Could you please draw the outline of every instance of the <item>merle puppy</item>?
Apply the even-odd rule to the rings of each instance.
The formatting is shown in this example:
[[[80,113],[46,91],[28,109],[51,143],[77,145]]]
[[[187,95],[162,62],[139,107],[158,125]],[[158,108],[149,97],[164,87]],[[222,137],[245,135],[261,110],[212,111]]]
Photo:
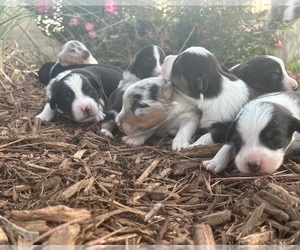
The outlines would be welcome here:
[[[107,108],[106,116],[102,123],[101,133],[108,137],[113,138],[113,131],[116,127],[115,119],[117,115],[122,109],[122,97],[125,90],[132,84],[142,79],[153,77],[157,76],[161,74],[161,66],[165,57],[164,51],[159,47],[155,45],[148,45],[140,50],[135,56],[132,62],[123,73],[123,78],[120,82],[117,89],[113,92],[109,98]]]
[[[60,73],[56,78],[52,79],[46,87],[47,102],[44,107],[43,111],[35,117],[45,121],[51,121],[58,111],[66,114],[74,120],[78,122],[100,121],[104,119],[105,115],[103,112],[106,98],[99,73],[98,68],[94,66],[91,66],[80,69],[74,69]]]
[[[234,158],[236,167],[242,172],[251,174],[262,173],[272,173],[276,171],[283,162],[285,155],[294,152],[294,150],[299,150],[300,142],[300,96],[299,92],[289,93],[285,92],[266,94],[251,101],[244,106],[228,129],[225,143],[215,156],[214,158],[203,162],[204,167],[209,170],[218,173],[227,168],[228,165]]]

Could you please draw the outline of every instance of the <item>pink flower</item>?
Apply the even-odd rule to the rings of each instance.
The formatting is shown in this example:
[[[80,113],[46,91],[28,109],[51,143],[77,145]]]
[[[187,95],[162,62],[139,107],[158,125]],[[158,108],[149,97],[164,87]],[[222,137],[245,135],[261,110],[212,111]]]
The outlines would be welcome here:
[[[298,74],[295,74],[291,71],[287,71],[288,75],[292,78],[296,80],[297,80],[298,76]]]
[[[109,14],[112,15],[113,15],[117,14],[117,10],[115,1],[113,0],[104,0],[104,11]]]
[[[153,38],[154,36],[154,35],[153,31],[149,30],[145,30],[145,31],[148,36],[148,37]]]
[[[52,1],[50,0],[36,0],[36,5],[35,3],[37,11],[40,14],[47,13],[51,10],[52,6]]]
[[[97,32],[93,30],[91,31],[88,32],[88,33],[90,37],[90,38],[95,39],[97,36]]]
[[[276,39],[276,43],[274,45],[275,47],[280,49],[283,48],[283,44],[282,40],[283,42],[283,37],[282,36],[278,36]]]
[[[87,22],[86,24],[85,22],[85,29],[88,31],[92,31],[94,28],[95,24],[91,22]]]
[[[72,26],[70,27],[74,26],[78,26],[79,25],[79,21],[78,18],[74,17],[72,18],[71,18],[69,22],[69,26]]]

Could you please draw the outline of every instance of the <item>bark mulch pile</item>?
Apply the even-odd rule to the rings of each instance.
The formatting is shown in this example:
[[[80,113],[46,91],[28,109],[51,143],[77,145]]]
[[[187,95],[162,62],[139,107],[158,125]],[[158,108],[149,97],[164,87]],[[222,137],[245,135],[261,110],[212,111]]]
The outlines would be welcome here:
[[[203,146],[180,152],[171,152],[171,137],[150,139],[144,146],[130,147],[121,142],[121,133],[113,140],[109,140],[100,134],[100,127],[98,123],[77,124],[61,114],[52,122],[38,122],[34,118],[43,108],[45,101],[45,91],[37,80],[36,67],[31,67],[13,58],[5,59],[4,68],[0,73],[0,229],[0,244],[103,245],[127,245],[158,244],[162,245],[217,244],[235,245],[240,244],[300,244],[300,157],[289,158],[275,174],[262,176],[249,176],[241,174],[232,166],[222,174],[217,175],[207,172],[202,166],[203,160],[214,156],[221,145]]]

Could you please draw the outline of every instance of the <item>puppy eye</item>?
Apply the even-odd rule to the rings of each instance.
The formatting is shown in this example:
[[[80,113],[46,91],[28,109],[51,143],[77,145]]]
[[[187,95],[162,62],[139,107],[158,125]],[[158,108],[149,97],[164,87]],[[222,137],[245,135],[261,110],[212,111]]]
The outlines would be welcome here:
[[[264,140],[263,140],[266,145],[271,149],[277,149],[283,147],[282,142],[283,144],[282,137],[282,133],[278,130],[271,130],[266,133]]]
[[[135,113],[137,109],[142,109],[148,107],[149,107],[149,105],[142,103],[134,101],[132,105],[131,110],[134,114]]]
[[[78,52],[74,49],[69,49],[69,53],[76,54]]]

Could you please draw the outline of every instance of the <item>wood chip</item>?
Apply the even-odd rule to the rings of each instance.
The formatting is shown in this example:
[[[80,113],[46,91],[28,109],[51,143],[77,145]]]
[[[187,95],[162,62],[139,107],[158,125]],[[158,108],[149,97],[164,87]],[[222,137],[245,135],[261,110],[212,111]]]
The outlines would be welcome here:
[[[68,199],[74,195],[79,192],[83,189],[84,189],[90,184],[90,180],[89,179],[85,179],[78,182],[77,182],[73,185],[61,193],[61,199]]]
[[[160,161],[160,159],[156,159],[152,161],[150,165],[143,173],[135,182],[135,185],[139,185],[145,181],[146,179],[152,172],[157,166]]]
[[[78,235],[80,232],[80,225],[78,224],[74,224],[61,228],[61,229],[54,232],[50,237],[48,241],[48,244],[51,245],[75,245],[76,239]]]
[[[8,242],[8,238],[6,234],[2,228],[1,226],[0,229],[0,245],[8,245],[9,241]]]
[[[33,210],[15,210],[11,211],[11,215],[12,219],[21,221],[22,220],[38,220],[42,219],[47,221],[60,222],[65,222],[76,219],[85,218],[89,218],[91,214],[88,210],[84,209],[80,209],[72,208],[62,205],[57,205],[59,206],[50,206],[45,208]]]
[[[202,223],[208,224],[209,225],[213,227],[216,226],[220,225],[229,221],[230,221],[231,217],[231,211],[227,210],[225,210],[223,211],[214,213],[207,215],[204,216],[200,218],[198,222],[201,224]]]
[[[193,236],[194,244],[197,245],[215,245],[215,242],[213,233],[211,228],[210,225],[203,223],[195,225],[194,226],[194,231]]]
[[[272,237],[273,233],[273,231],[268,231],[260,233],[256,233],[249,235],[248,235],[239,239],[238,244],[245,245],[262,245],[266,244],[271,237]]]

